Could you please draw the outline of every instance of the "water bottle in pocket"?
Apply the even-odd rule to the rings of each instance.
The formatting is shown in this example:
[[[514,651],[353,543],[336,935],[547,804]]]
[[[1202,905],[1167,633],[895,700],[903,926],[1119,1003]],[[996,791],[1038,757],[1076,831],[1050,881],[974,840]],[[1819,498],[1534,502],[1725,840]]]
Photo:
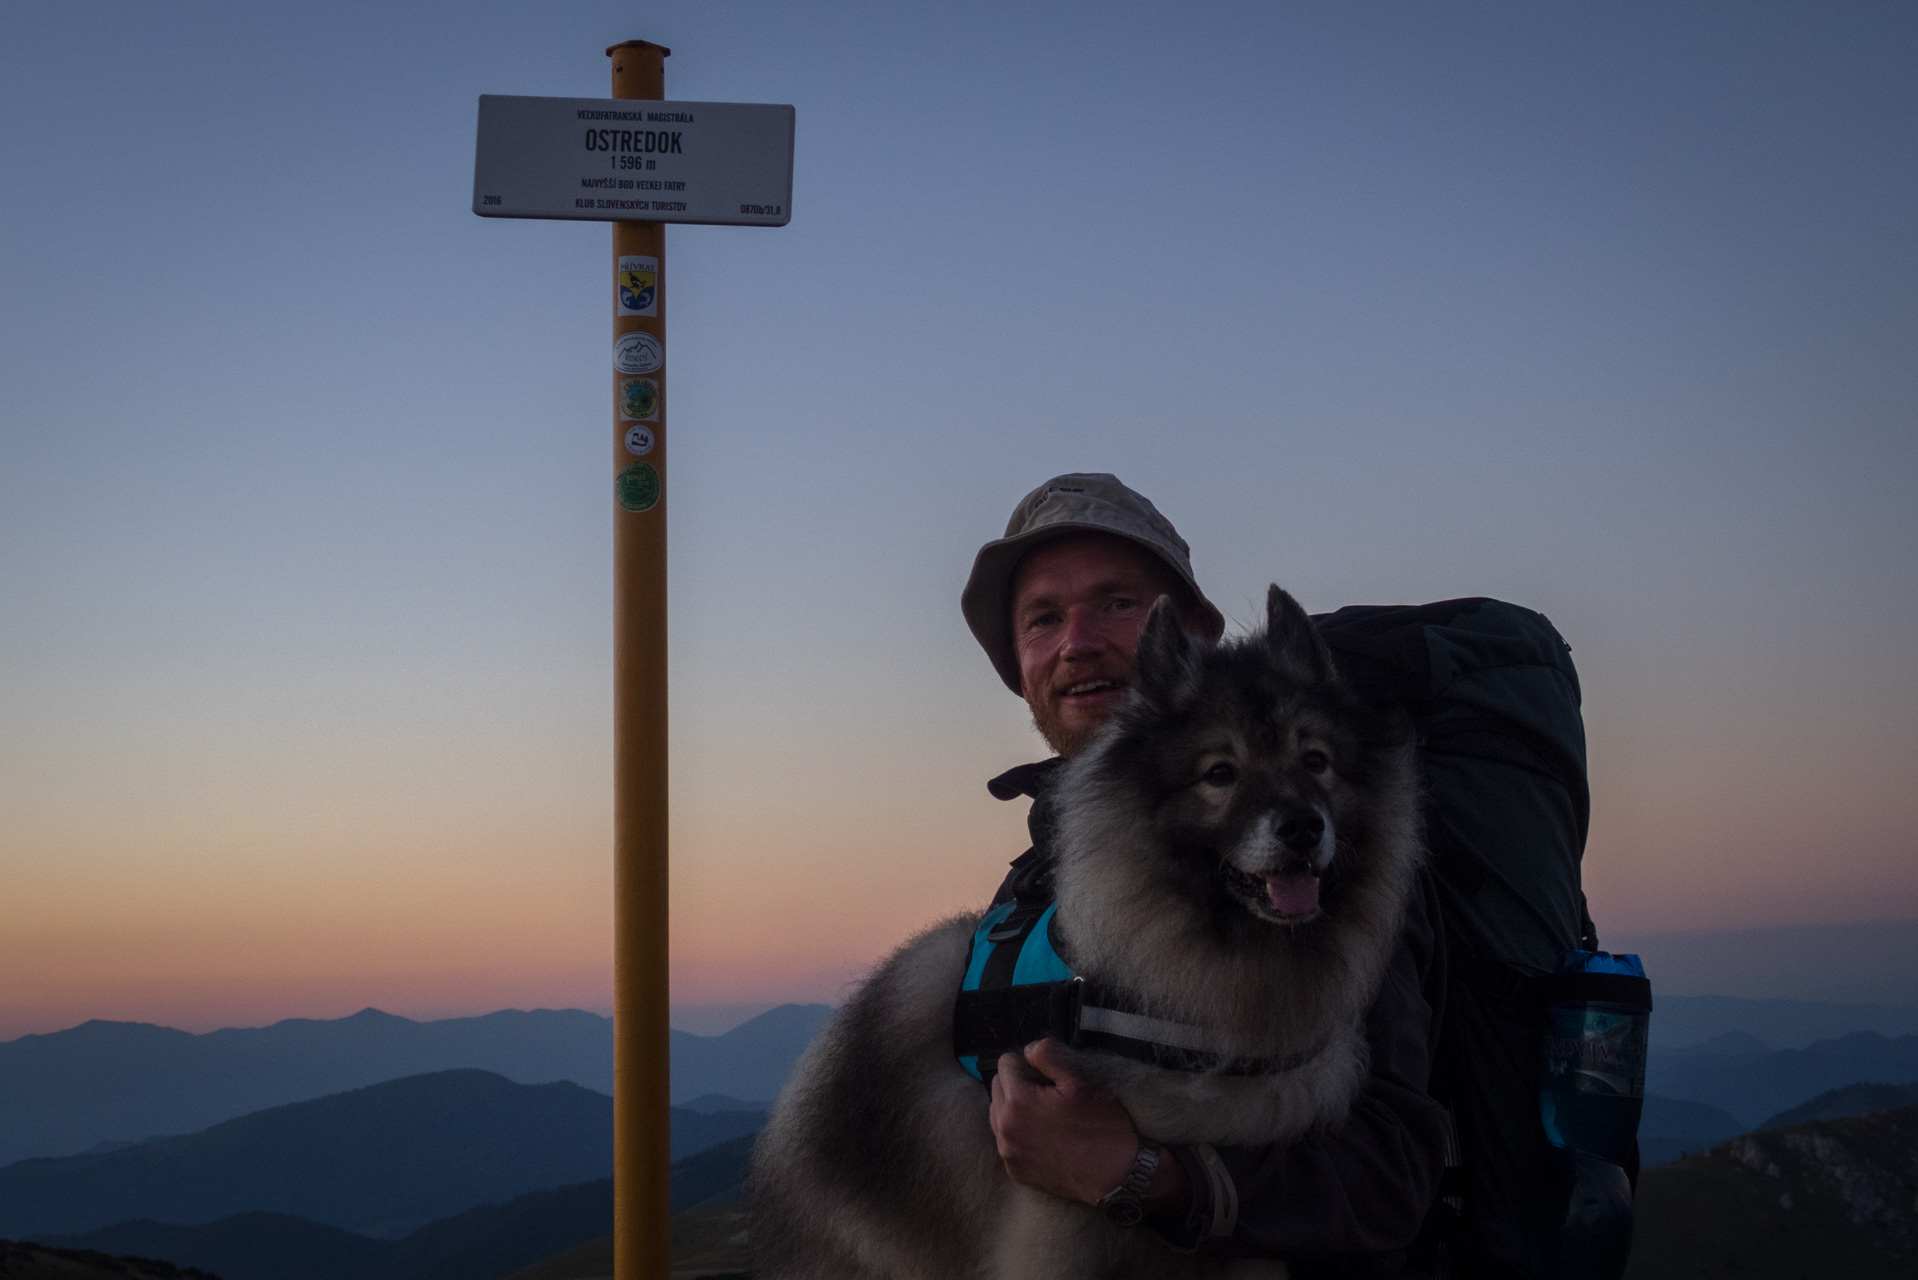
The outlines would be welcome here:
[[[1539,1107],[1545,1134],[1554,1149],[1554,1176],[1542,1187],[1533,1270],[1543,1280],[1616,1280],[1624,1271],[1632,1237],[1632,1186],[1637,1170],[1636,1134],[1642,1109],[1651,1003],[1650,988],[1638,956],[1574,950],[1551,980],[1546,1016]]]

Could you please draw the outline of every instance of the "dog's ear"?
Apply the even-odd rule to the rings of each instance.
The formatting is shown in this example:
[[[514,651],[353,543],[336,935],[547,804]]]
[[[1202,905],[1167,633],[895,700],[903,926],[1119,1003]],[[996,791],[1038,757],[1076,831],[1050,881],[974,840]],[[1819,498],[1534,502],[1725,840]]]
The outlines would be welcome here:
[[[1161,595],[1153,606],[1136,650],[1134,665],[1134,687],[1153,705],[1168,709],[1184,703],[1197,691],[1200,678],[1200,643],[1186,632],[1171,598]]]
[[[1297,601],[1274,583],[1268,590],[1266,643],[1278,667],[1289,676],[1303,683],[1327,682],[1337,678],[1330,652],[1317,628]]]

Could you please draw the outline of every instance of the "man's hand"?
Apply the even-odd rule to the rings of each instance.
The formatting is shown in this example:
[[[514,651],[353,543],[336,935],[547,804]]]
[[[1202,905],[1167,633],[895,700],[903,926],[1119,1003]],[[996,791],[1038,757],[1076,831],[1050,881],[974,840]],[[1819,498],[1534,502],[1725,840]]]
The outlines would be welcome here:
[[[1000,1157],[1011,1180],[1064,1199],[1095,1203],[1118,1187],[1131,1170],[1140,1142],[1130,1117],[1116,1100],[1071,1070],[1058,1043],[1049,1039],[1027,1045],[1023,1054],[1003,1054],[992,1083],[990,1117]],[[1146,1198],[1153,1212],[1181,1210],[1191,1199],[1182,1163],[1164,1151]]]

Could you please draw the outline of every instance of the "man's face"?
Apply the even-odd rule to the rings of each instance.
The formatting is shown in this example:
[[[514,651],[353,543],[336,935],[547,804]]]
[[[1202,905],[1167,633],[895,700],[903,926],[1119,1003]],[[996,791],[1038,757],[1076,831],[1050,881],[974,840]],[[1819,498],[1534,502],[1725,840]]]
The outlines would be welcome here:
[[[1014,580],[1011,623],[1023,690],[1039,732],[1060,755],[1075,755],[1116,710],[1130,682],[1134,655],[1151,606],[1161,594],[1181,598],[1180,584],[1158,559],[1128,540],[1104,534],[1069,535],[1040,546],[1022,561]]]

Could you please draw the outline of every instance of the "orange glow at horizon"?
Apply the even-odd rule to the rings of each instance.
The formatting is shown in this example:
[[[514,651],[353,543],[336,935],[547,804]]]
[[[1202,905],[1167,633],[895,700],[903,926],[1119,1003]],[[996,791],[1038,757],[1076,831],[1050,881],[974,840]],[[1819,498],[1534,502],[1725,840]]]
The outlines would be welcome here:
[[[502,1007],[611,1007],[610,821],[604,757],[565,738],[504,745],[474,713],[364,750],[344,731],[332,745],[236,743],[210,730],[187,742],[132,735],[102,767],[58,769],[52,754],[38,786],[13,784],[0,837],[9,919],[0,934],[0,1038],[59,1029],[95,1017],[167,1023],[192,1030],[349,1014],[369,1005],[415,1018],[485,1013]],[[853,706],[715,707],[689,724],[673,760],[672,998],[676,1006],[831,1001],[907,936],[954,911],[982,906],[1025,843],[1025,803],[990,800],[982,783],[995,771],[1041,754],[1017,701],[982,680],[942,705],[857,704],[868,687],[843,677],[835,687]],[[1601,935],[1918,917],[1918,793],[1907,785],[1910,728],[1883,709],[1841,705],[1801,717],[1789,738],[1770,729],[1791,712],[1745,690],[1666,690],[1614,650],[1601,624],[1562,616],[1584,671],[1595,807],[1585,882]]]

